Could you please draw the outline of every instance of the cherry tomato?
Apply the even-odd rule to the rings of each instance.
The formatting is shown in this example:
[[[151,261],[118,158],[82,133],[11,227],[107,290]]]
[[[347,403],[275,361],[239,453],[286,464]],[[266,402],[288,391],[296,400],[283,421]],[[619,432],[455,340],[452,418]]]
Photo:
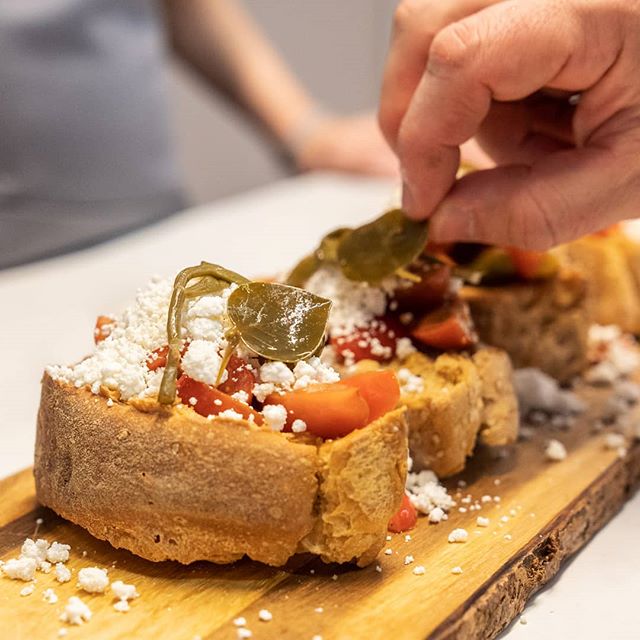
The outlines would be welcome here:
[[[411,503],[409,497],[405,494],[403,497],[400,508],[397,513],[393,516],[388,525],[388,530],[395,533],[398,533],[410,530],[415,527],[417,520],[417,513],[415,508]]]
[[[525,280],[532,280],[551,277],[557,273],[559,266],[556,257],[549,253],[515,248],[507,248],[506,251],[513,265],[517,274]]]
[[[256,381],[256,377],[248,361],[237,356],[232,355],[226,368],[228,375],[227,380],[218,386],[219,390],[230,395],[241,391],[247,393],[247,402],[250,403],[253,396],[253,387]]]
[[[414,339],[427,346],[443,350],[452,350],[463,349],[474,344],[477,340],[468,308],[463,302],[456,302],[442,307],[424,316],[413,329],[411,334]]]
[[[392,316],[386,315],[373,320],[369,326],[355,329],[350,335],[331,338],[330,343],[334,348],[339,362],[357,362],[364,359],[370,359],[381,363],[388,362],[394,358],[398,339],[406,334],[406,328]]]
[[[109,316],[100,315],[96,320],[94,331],[94,343],[97,344],[106,339],[110,335],[112,330],[115,323],[115,319],[113,317]]]
[[[452,267],[446,264],[428,263],[424,262],[411,270],[420,277],[420,282],[417,282],[406,288],[401,287],[395,290],[394,297],[400,310],[424,310],[442,304],[449,294]]]
[[[395,373],[390,370],[382,370],[361,373],[341,380],[341,383],[350,386],[356,387],[369,406],[369,422],[373,421],[396,408],[400,399],[400,388]]]
[[[238,413],[248,420],[252,415],[256,424],[261,425],[264,417],[250,406],[211,386],[193,379],[183,374],[177,381],[177,393],[184,405],[190,406],[202,416],[217,415],[223,411],[231,409]]]

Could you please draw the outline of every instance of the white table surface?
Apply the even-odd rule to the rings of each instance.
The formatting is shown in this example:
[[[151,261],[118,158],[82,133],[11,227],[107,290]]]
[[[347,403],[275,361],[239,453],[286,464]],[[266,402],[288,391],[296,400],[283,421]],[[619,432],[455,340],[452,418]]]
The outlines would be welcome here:
[[[393,194],[393,185],[383,181],[347,179],[328,175],[316,175],[287,180],[249,193],[185,212],[153,227],[85,251],[22,267],[0,272],[0,389],[0,478],[31,464],[41,371],[46,363],[72,362],[83,356],[92,347],[92,330],[96,315],[119,310],[131,300],[135,290],[154,274],[171,277],[181,268],[204,259],[221,264],[249,276],[273,273],[287,268],[302,254],[313,247],[321,234],[331,228],[372,218],[388,204]],[[522,639],[639,640],[640,628],[635,609],[640,603],[640,494],[572,561],[555,581],[535,598],[524,613],[527,625],[515,622],[503,637]]]

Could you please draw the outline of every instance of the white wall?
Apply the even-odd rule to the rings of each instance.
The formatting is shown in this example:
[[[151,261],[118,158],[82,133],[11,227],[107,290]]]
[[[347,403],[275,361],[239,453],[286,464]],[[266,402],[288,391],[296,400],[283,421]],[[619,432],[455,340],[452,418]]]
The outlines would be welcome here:
[[[394,0],[245,0],[245,4],[310,92],[326,107],[345,113],[374,107],[377,99],[380,77],[388,43]],[[204,202],[285,176],[286,170],[254,130],[247,126],[245,120],[178,63],[172,66],[170,77],[175,136],[183,166],[188,190],[194,203]]]

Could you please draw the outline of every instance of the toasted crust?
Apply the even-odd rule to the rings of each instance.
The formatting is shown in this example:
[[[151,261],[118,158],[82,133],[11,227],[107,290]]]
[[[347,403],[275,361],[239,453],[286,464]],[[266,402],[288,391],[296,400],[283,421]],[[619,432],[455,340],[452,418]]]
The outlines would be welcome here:
[[[587,304],[587,290],[585,277],[573,270],[565,269],[556,277],[544,282],[536,282],[490,287],[463,287],[461,295],[469,304],[478,334],[484,343],[504,349],[510,355],[515,367],[536,367],[561,381],[566,381],[583,371],[587,365],[587,338],[590,319]]]
[[[339,440],[318,444],[254,427],[245,422],[226,419],[206,420],[189,409],[179,407],[146,413],[119,402],[110,408],[103,397],[55,381],[45,374],[39,413],[34,470],[38,500],[64,517],[86,528],[95,536],[152,561],[172,559],[186,564],[200,559],[225,564],[245,556],[268,564],[281,565],[299,550],[311,550],[328,561],[368,563],[383,546],[388,521],[396,511],[403,496],[407,449],[407,429],[403,410],[398,410]]]
[[[472,357],[466,354],[444,354],[432,359],[421,353],[414,353],[403,362],[392,363],[395,369],[405,367],[423,379],[424,389],[419,393],[405,394],[401,400],[407,407],[410,452],[416,469],[432,469],[439,477],[447,477],[464,469],[467,457],[472,454],[477,441],[490,446],[503,445],[516,442],[518,427],[518,411],[517,400],[512,383],[510,361],[505,353],[497,349],[482,347]]]
[[[564,262],[580,272],[585,277],[587,284],[587,306],[591,321],[602,325],[617,324],[624,331],[640,334],[640,292],[638,281],[640,274],[640,245],[620,233],[614,233],[608,236],[588,236],[557,248],[555,252]]]

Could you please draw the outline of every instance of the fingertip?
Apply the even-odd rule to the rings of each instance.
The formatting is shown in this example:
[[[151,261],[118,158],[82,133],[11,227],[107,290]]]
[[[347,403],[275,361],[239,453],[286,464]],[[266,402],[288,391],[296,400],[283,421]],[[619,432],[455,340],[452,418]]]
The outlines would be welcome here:
[[[430,240],[439,243],[443,243],[455,241],[467,241],[476,239],[476,233],[474,221],[474,217],[469,215],[464,212],[448,206],[440,206],[430,220],[429,235]]]
[[[416,200],[409,185],[405,182],[402,187],[402,209],[409,218],[416,220],[424,219],[426,216],[420,214],[416,205]]]

